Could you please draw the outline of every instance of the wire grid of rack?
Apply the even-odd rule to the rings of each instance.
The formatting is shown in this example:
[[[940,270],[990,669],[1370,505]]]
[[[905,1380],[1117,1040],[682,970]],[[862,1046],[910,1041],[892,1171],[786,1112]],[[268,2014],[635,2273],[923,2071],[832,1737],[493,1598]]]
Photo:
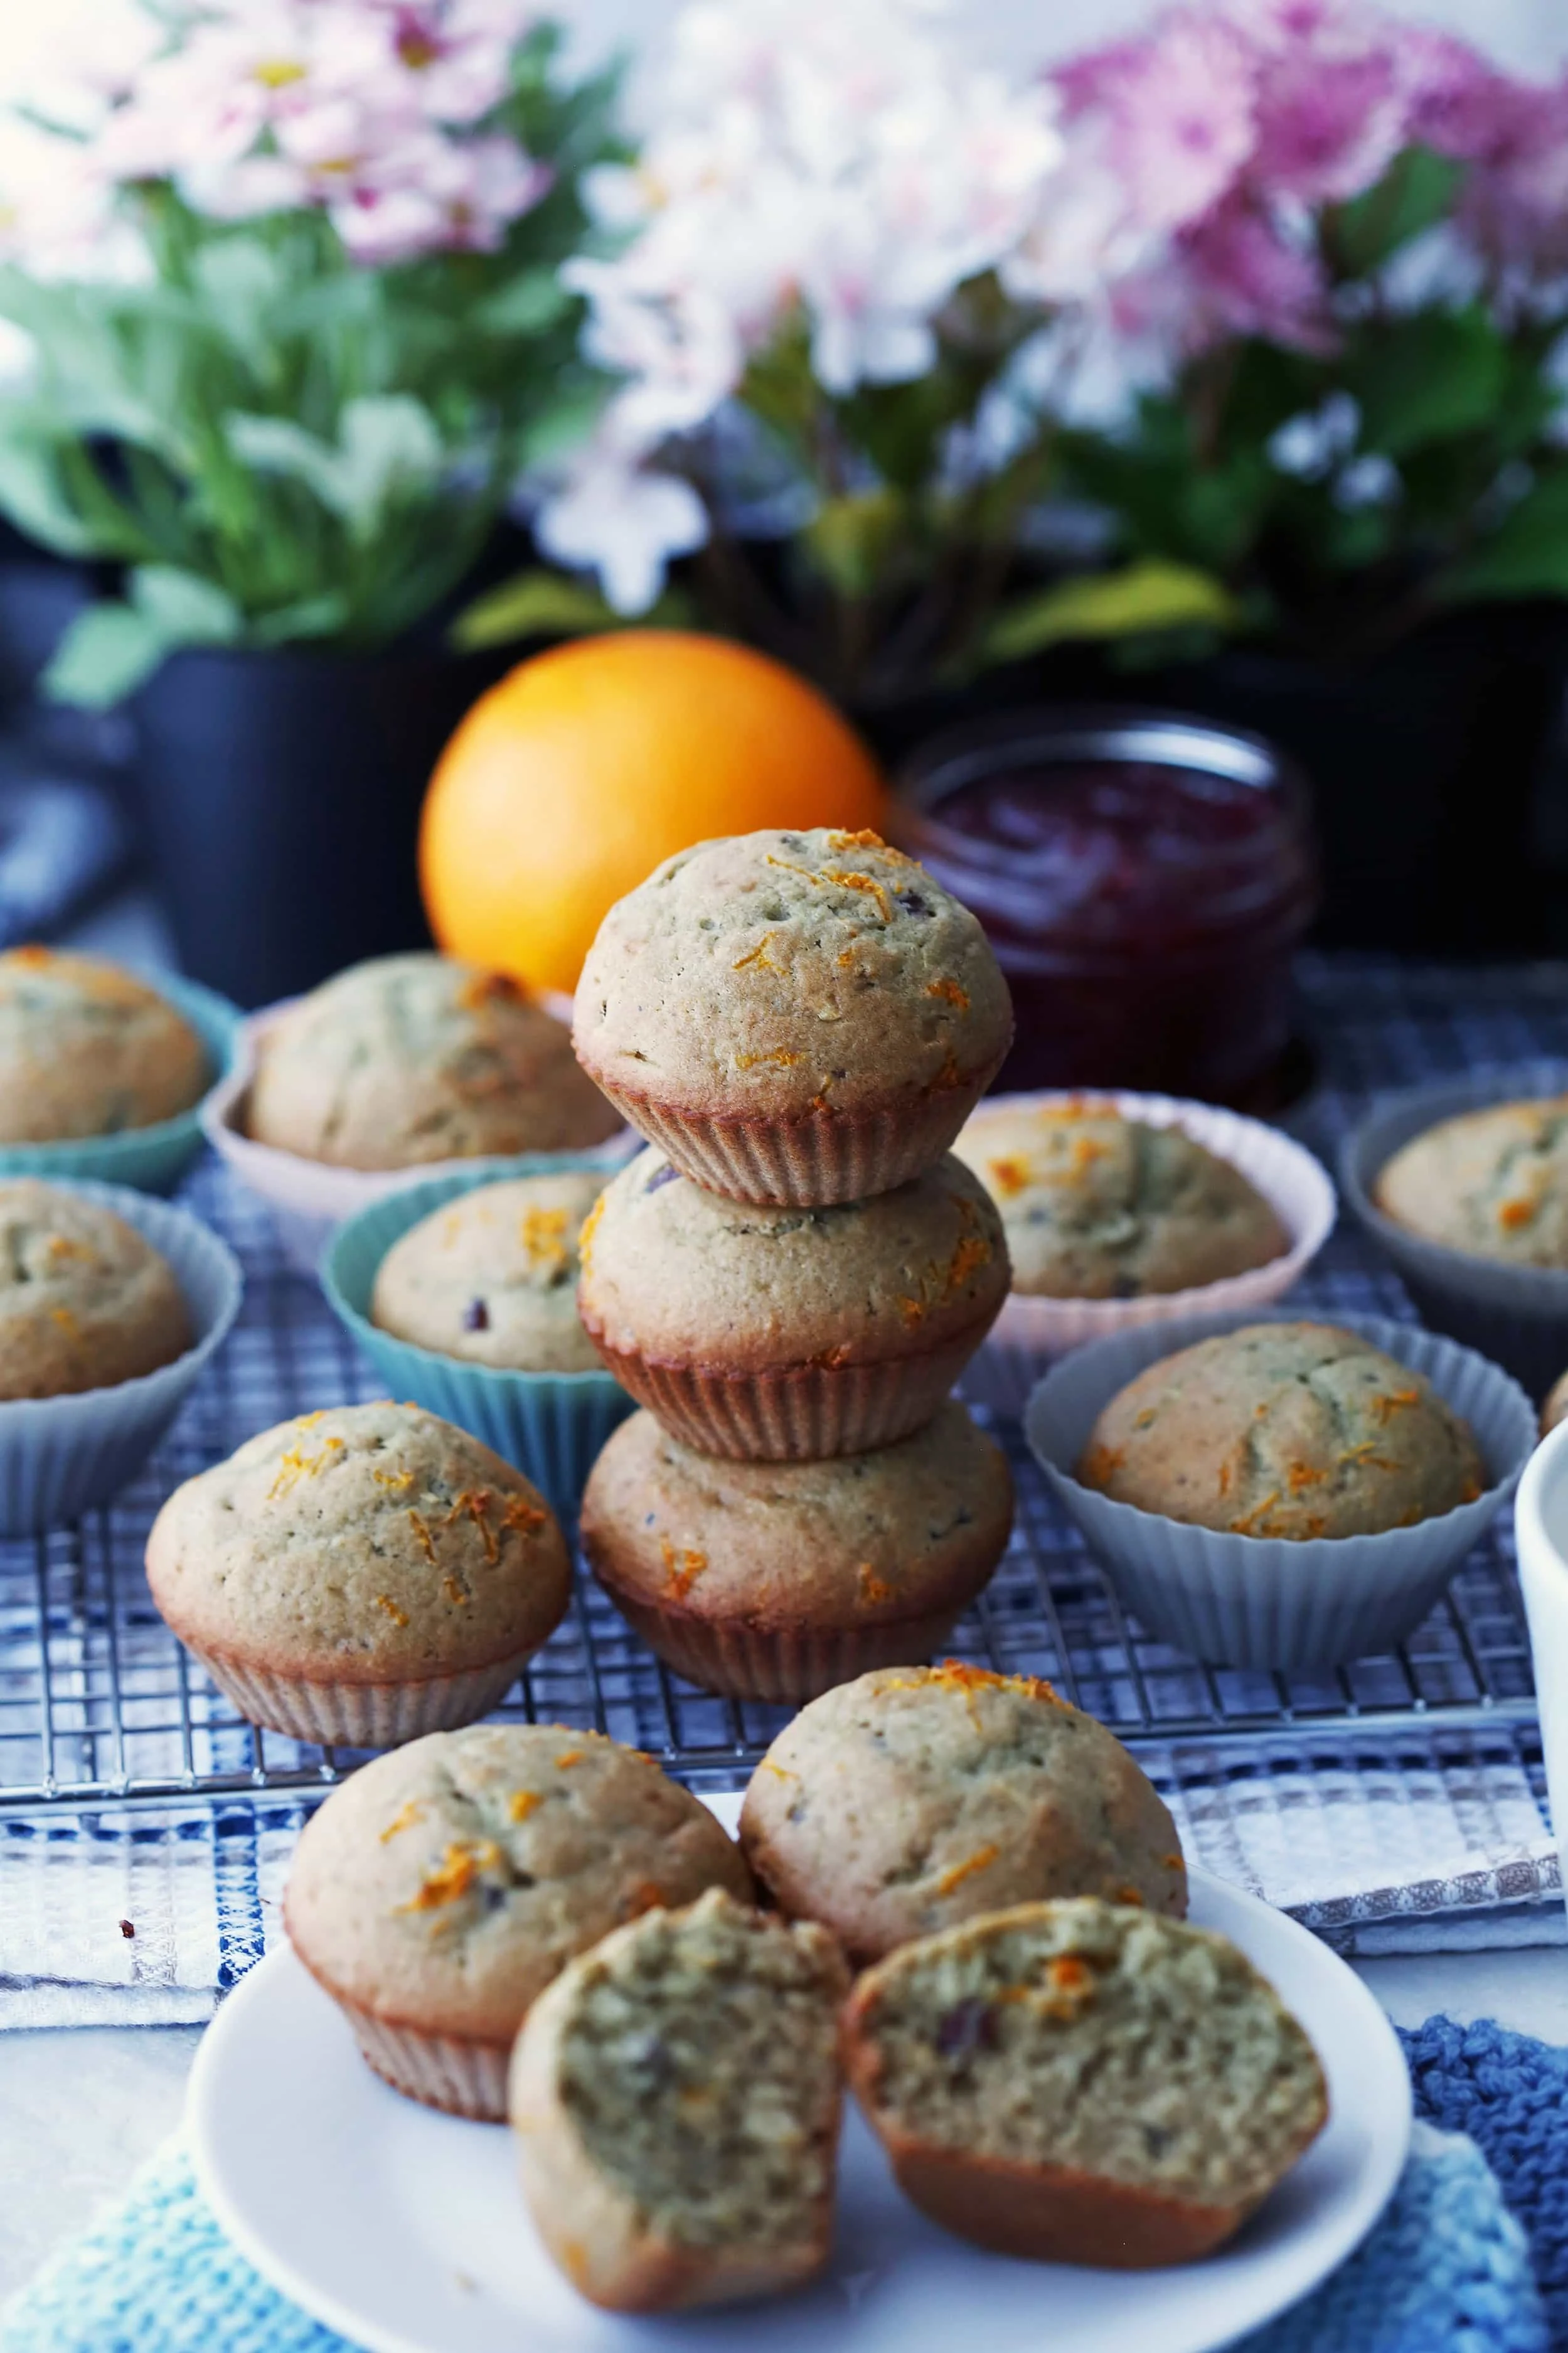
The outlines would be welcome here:
[[[371,1377],[314,1286],[286,1270],[268,1215],[211,1165],[196,1175],[190,1205],[232,1240],[247,1265],[247,1303],[236,1332],[145,1472],[111,1509],[35,1541],[0,1545],[0,1809],[12,1812],[217,1802],[243,1793],[323,1791],[361,1759],[354,1752],[313,1748],[244,1724],[170,1635],[152,1605],[141,1562],[147,1529],[159,1503],[176,1482],[221,1458],[250,1432],[298,1412],[375,1393]],[[1505,1514],[1422,1627],[1400,1651],[1317,1676],[1280,1675],[1199,1665],[1164,1645],[1131,1618],[1050,1496],[1010,1417],[994,1423],[1010,1453],[1018,1492],[1017,1527],[1003,1567],[954,1639],[954,1654],[1009,1672],[1042,1675],[1139,1748],[1196,1741],[1212,1752],[1271,1736],[1345,1745],[1386,1736],[1504,1729],[1534,1748],[1535,1711],[1529,1649]],[[670,1676],[580,1569],[571,1612],[497,1714],[596,1727],[649,1751],[689,1783],[716,1787],[742,1780],[784,1719],[784,1710],[711,1697]],[[1339,1234],[1298,1296],[1313,1312],[1406,1312],[1397,1283],[1353,1235]],[[1343,1102],[1330,1095],[1318,1107],[1327,1131],[1346,1114]],[[1415,1078],[1431,1076],[1433,1057],[1415,1055]],[[1418,1021],[1398,1034],[1425,1042]],[[1541,1050],[1533,1029],[1519,1043]]]

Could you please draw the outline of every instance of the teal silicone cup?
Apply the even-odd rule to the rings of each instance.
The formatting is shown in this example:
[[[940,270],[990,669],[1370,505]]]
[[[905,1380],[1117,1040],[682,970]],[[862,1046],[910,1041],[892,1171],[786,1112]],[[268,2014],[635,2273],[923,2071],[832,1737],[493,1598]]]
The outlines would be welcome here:
[[[202,1100],[173,1117],[147,1126],[100,1135],[48,1142],[0,1144],[0,1176],[34,1176],[52,1181],[82,1179],[132,1187],[144,1193],[170,1194],[203,1148],[202,1101],[229,1072],[238,1043],[243,1018],[239,1009],[220,995],[195,983],[162,973],[152,986],[194,1025],[206,1050],[210,1077]]]
[[[222,1241],[193,1216],[132,1189],[77,1180],[60,1187],[100,1203],[139,1229],[170,1263],[184,1297],[196,1339],[174,1362],[112,1387],[49,1398],[0,1401],[0,1535],[16,1536],[59,1525],[110,1501],[142,1468],[234,1323],[244,1293],[239,1262]]]
[[[595,1170],[608,1183],[616,1171],[595,1157],[552,1155],[479,1160],[464,1170],[404,1187],[350,1218],[332,1237],[322,1262],[321,1282],[326,1299],[394,1397],[411,1400],[473,1434],[526,1473],[562,1518],[574,1520],[589,1470],[611,1431],[633,1409],[634,1401],[607,1372],[532,1373],[468,1363],[396,1338],[372,1324],[368,1314],[376,1273],[385,1254],[405,1233],[434,1211],[479,1187],[518,1176]]]

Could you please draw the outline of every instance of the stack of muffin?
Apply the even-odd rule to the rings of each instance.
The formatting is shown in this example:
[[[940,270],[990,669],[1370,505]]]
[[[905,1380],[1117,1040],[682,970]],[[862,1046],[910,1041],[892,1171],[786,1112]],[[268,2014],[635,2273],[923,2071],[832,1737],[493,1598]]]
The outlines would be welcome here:
[[[928,1658],[996,1567],[1010,1531],[1013,1496],[1005,1458],[948,1394],[1006,1298],[1010,1271],[1001,1220],[983,1185],[948,1149],[1006,1052],[1013,1027],[1006,987],[977,921],[920,868],[869,833],[763,831],[702,844],[669,859],[607,915],[584,968],[573,1041],[585,1071],[650,1145],[611,1183],[582,1236],[581,1319],[607,1366],[646,1409],[620,1427],[599,1457],[583,1504],[584,1546],[599,1581],[657,1652],[689,1680],[731,1696],[798,1702],[873,1668]]]

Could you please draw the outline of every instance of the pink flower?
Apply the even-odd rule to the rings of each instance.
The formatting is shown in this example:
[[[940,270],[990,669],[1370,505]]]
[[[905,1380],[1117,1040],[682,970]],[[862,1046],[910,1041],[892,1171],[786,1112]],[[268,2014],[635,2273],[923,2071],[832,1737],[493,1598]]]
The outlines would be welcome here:
[[[1108,159],[1126,187],[1140,223],[1151,229],[1173,229],[1200,217],[1220,199],[1251,156],[1256,142],[1254,62],[1234,27],[1217,16],[1178,9],[1159,19],[1148,37],[1083,58],[1057,77],[1072,117],[1092,110],[1103,113],[1108,124]]]
[[[1326,285],[1314,252],[1288,240],[1271,217],[1238,196],[1217,208],[1181,241],[1192,308],[1184,339],[1195,345],[1220,332],[1259,336],[1306,350],[1321,350],[1331,339]]]
[[[1379,179],[1407,138],[1407,100],[1394,56],[1384,47],[1375,46],[1352,55],[1288,55],[1268,62],[1260,77],[1255,177],[1276,194],[1311,203],[1344,201]]]

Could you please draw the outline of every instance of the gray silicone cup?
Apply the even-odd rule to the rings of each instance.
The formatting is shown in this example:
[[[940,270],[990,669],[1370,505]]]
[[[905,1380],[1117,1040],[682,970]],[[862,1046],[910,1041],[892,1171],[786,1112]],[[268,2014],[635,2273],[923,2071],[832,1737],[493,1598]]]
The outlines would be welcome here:
[[[1296,1541],[1209,1530],[1118,1502],[1079,1483],[1075,1471],[1101,1409],[1134,1377],[1164,1356],[1212,1335],[1262,1323],[1297,1320],[1241,1311],[1129,1332],[1064,1358],[1034,1390],[1024,1418],[1027,1439],[1057,1496],[1109,1575],[1121,1599],[1149,1630],[1191,1655],[1208,1662],[1284,1671],[1319,1669],[1392,1649],[1420,1623],[1511,1493],[1535,1442],[1535,1415],[1528,1398],[1510,1375],[1474,1352],[1413,1324],[1349,1314],[1333,1318],[1423,1376],[1473,1428],[1489,1481],[1481,1497],[1438,1517],[1381,1534]]]
[[[1424,1322],[1494,1358],[1539,1399],[1568,1366],[1568,1270],[1500,1264],[1426,1240],[1385,1216],[1374,1204],[1372,1191],[1381,1169],[1404,1145],[1444,1119],[1501,1103],[1568,1094],[1568,1062],[1537,1061],[1413,1090],[1379,1101],[1342,1144],[1340,1157],[1341,1188],[1354,1217],[1393,1262]]]
[[[480,1160],[460,1172],[412,1184],[377,1200],[343,1223],[328,1246],[320,1275],[326,1299],[393,1396],[411,1400],[470,1432],[526,1474],[562,1517],[574,1519],[589,1470],[611,1431],[634,1409],[634,1401],[608,1372],[539,1373],[492,1367],[447,1356],[395,1337],[370,1323],[369,1311],[377,1270],[392,1245],[424,1218],[473,1189],[516,1176],[592,1169],[608,1182],[616,1171],[595,1159],[554,1155]]]
[[[134,1476],[171,1424],[193,1386],[234,1323],[244,1293],[240,1264],[224,1243],[191,1215],[137,1190],[81,1180],[60,1181],[58,1188],[100,1202],[136,1227],[170,1263],[184,1294],[196,1337],[193,1346],[170,1365],[112,1387],[51,1398],[0,1401],[0,1534],[13,1537],[61,1525],[109,1501]]]

